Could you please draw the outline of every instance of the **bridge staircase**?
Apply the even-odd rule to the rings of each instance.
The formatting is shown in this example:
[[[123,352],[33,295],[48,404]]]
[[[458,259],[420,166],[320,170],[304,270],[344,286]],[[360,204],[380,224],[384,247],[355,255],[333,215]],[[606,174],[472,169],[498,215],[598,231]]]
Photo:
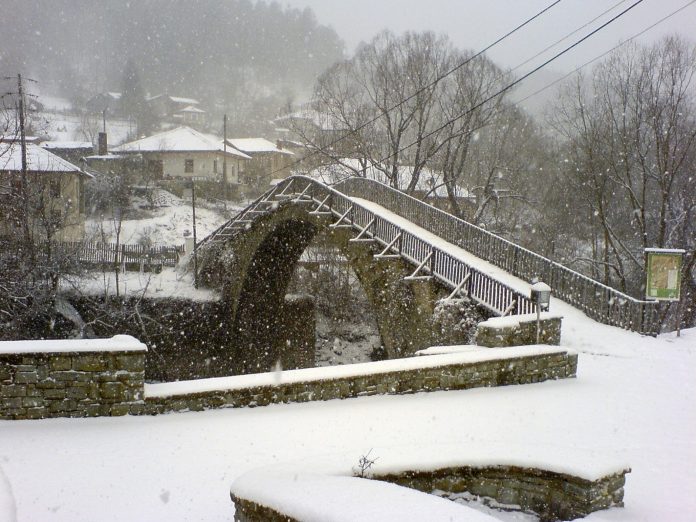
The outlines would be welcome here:
[[[550,285],[555,296],[580,309],[597,321],[654,336],[659,330],[657,303],[638,300],[423,202],[378,182],[363,178],[350,178],[332,187],[305,176],[291,176],[272,188],[199,243],[204,258],[233,241],[236,236],[251,228],[259,218],[276,210],[281,205],[293,204],[304,206],[309,214],[333,218],[331,228],[351,228],[357,234],[350,241],[374,243],[379,246],[376,259],[401,258],[413,266],[414,270],[406,279],[411,281],[435,279],[451,290],[448,299],[466,295],[498,316],[533,313],[536,307],[529,297],[529,285],[518,283],[538,278]]]

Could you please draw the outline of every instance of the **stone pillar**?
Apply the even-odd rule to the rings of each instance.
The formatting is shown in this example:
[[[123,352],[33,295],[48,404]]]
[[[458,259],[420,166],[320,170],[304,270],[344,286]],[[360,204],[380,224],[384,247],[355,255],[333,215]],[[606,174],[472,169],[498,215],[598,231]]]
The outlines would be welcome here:
[[[314,367],[315,363],[315,305],[314,298],[310,295],[303,294],[301,295],[289,294],[285,296],[278,330],[280,334],[277,352],[283,369],[290,369]]]

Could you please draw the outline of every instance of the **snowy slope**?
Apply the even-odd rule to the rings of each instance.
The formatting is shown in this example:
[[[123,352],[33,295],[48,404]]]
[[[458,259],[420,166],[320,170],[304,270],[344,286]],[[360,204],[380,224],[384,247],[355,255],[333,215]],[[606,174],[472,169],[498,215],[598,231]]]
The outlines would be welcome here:
[[[628,463],[632,468],[626,483],[626,508],[591,515],[589,521],[690,521],[696,509],[695,483],[696,389],[693,378],[696,355],[696,329],[688,330],[678,339],[671,334],[654,339],[598,324],[559,303],[553,303],[566,318],[563,344],[580,352],[578,379],[523,386],[337,401],[146,417],[0,422],[0,468],[8,484],[0,486],[0,506],[7,505],[6,520],[16,506],[17,520],[230,520],[233,513],[228,494],[231,483],[243,473],[261,467],[282,467],[305,472],[328,471],[349,473],[360,457],[371,449],[380,469],[406,468],[426,463],[521,459],[542,464],[585,460],[589,463]]]

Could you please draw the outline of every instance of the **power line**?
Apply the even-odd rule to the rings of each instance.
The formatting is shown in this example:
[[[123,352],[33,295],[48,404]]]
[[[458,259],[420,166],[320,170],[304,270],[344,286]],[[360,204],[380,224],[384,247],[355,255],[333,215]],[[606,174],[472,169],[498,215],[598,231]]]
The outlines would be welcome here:
[[[663,22],[672,17],[693,4],[696,3],[696,0],[691,0],[679,8],[625,40],[621,42],[607,51],[597,56],[581,65],[562,77],[548,84],[540,89],[513,103],[519,104],[558,84],[587,66],[606,56],[624,45],[641,36]]]
[[[518,65],[508,72],[513,72],[532,61],[560,43],[566,40],[586,27],[590,25],[628,0],[621,0],[581,26],[561,38],[543,49],[533,56]]]
[[[606,27],[644,1],[645,0],[638,0],[603,24],[552,57],[529,72],[509,84],[479,103],[447,121],[442,125],[415,141],[401,148],[378,161],[377,163],[381,163],[399,154],[409,148],[415,145],[424,139],[430,137],[444,129],[448,126],[479,108],[512,88],[577,46],[598,32]]]
[[[556,0],[549,5],[490,44],[451,69],[440,75],[427,85],[419,89],[406,98],[385,109],[383,113],[361,124],[344,135],[328,143],[325,147],[332,147],[342,141],[380,119],[384,113],[388,113],[406,103],[434,86],[448,76],[459,70],[484,53],[533,21],[561,2],[563,0]],[[284,167],[275,170],[271,172],[271,176],[285,169],[289,167]],[[288,168],[291,168],[299,164],[303,160],[297,160]],[[313,156],[318,151],[312,151],[309,155],[304,158]]]

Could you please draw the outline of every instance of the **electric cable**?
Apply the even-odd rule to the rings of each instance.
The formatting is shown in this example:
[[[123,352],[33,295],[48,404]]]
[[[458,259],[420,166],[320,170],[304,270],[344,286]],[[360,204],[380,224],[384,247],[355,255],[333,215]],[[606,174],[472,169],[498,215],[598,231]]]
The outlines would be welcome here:
[[[384,113],[388,113],[401,106],[431,88],[451,74],[462,68],[472,61],[536,19],[561,2],[563,0],[556,0],[543,9],[481,50],[471,56],[456,66],[435,78],[432,82],[414,92],[406,98],[385,109]],[[381,114],[359,125],[344,135],[328,143],[324,148],[330,148],[358,132],[381,118]],[[292,164],[288,166],[274,170],[270,173],[270,177],[279,172],[288,168],[291,168],[299,164],[305,159],[314,155],[321,151],[314,150],[301,160],[297,160]]]
[[[513,102],[511,103],[519,104],[558,84],[587,66],[606,56],[624,45],[641,36],[652,29],[680,12],[695,3],[696,3],[696,0],[691,0],[679,8],[635,34],[610,49],[586,62],[560,78],[550,83],[536,91],[519,100]]]
[[[550,58],[543,63],[499,90],[494,94],[470,108],[445,122],[444,124],[405,146],[379,160],[377,163],[380,164],[401,153],[423,140],[428,138],[439,132],[502,94],[506,92],[560,57],[568,52],[624,15],[645,0],[637,0],[637,1],[583,37]]]

